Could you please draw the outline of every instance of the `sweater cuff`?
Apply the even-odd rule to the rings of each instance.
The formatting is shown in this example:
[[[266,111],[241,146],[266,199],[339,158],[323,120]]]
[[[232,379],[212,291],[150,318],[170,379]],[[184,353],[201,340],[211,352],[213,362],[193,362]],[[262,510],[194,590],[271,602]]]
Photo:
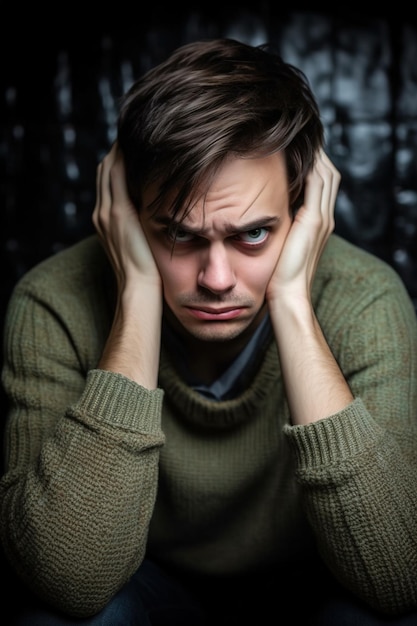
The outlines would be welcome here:
[[[373,445],[381,437],[383,430],[370,415],[361,399],[357,398],[340,412],[316,422],[305,425],[284,425],[284,432],[294,452],[298,466],[298,470],[303,471],[309,469],[323,467],[353,457]]]
[[[73,407],[73,411],[80,415],[88,415],[89,417],[112,426],[129,430],[159,435],[161,434],[161,418],[163,395],[163,390],[159,389],[151,390],[145,388],[126,377],[120,374],[103,370],[95,369],[88,372],[84,390],[79,400]]]

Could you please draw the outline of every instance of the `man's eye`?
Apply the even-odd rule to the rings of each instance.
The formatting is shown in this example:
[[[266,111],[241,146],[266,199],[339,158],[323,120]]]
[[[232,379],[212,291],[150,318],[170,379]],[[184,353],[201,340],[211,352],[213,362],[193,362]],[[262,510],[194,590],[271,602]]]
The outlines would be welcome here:
[[[268,236],[270,231],[268,228],[260,227],[240,234],[236,237],[244,243],[249,244],[257,244],[262,243],[266,240]]]
[[[187,243],[193,240],[194,236],[193,234],[183,230],[179,228],[176,229],[169,232],[170,239],[171,238],[174,242],[183,243]]]

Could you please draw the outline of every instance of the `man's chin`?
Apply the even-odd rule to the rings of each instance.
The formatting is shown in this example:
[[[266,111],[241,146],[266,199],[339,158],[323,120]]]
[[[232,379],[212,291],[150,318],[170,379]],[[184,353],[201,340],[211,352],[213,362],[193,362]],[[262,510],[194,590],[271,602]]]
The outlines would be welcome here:
[[[189,335],[198,341],[214,343],[224,343],[239,338],[244,333],[248,326],[236,325],[230,325],[226,328],[218,328],[219,324],[208,325],[204,328],[197,329],[193,328],[186,329]]]
[[[251,318],[243,320],[233,320],[220,322],[209,322],[197,324],[181,324],[183,334],[197,341],[209,343],[216,343],[223,344],[227,342],[232,342],[236,340],[248,339],[253,333],[259,324],[259,320]]]

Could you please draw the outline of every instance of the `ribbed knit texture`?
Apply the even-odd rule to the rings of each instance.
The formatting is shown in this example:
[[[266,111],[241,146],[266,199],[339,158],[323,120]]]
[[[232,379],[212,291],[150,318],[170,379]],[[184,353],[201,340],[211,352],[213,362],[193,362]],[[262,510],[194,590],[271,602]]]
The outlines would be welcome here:
[[[313,425],[292,426],[283,388],[276,346],[271,342],[254,381],[239,398],[218,403],[204,398],[184,385],[175,371],[175,356],[161,351],[159,390],[149,391],[120,375],[96,369],[112,318],[114,293],[111,269],[97,239],[92,237],[50,258],[29,272],[15,288],[6,319],[3,382],[11,402],[5,433],[5,474],[0,482],[1,538],[7,554],[17,572],[39,595],[79,617],[98,611],[138,568],[145,554],[191,573],[228,574],[253,571],[274,564],[284,577],[288,563],[298,561],[301,570],[315,552],[315,546],[336,578],[373,606],[391,614],[417,605],[417,322],[412,304],[396,273],[383,262],[333,235],[321,260],[314,286],[314,305],[325,336],[356,398],[348,408]]]

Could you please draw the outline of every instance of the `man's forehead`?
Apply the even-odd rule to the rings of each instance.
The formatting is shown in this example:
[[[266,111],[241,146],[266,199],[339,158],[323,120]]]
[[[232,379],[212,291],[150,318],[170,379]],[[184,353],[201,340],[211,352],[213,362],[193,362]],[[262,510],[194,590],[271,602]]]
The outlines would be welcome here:
[[[288,193],[288,184],[284,159],[281,154],[276,153],[265,157],[228,157],[213,176],[200,182],[198,186],[193,188],[187,198],[182,199],[178,202],[182,192],[181,188],[175,187],[161,193],[163,186],[159,181],[154,181],[147,186],[143,194],[143,208],[164,217],[175,217],[179,222],[193,224],[201,222],[209,215],[215,212],[229,210],[242,215],[251,211],[253,205],[264,210],[271,203],[271,199],[285,198]]]

